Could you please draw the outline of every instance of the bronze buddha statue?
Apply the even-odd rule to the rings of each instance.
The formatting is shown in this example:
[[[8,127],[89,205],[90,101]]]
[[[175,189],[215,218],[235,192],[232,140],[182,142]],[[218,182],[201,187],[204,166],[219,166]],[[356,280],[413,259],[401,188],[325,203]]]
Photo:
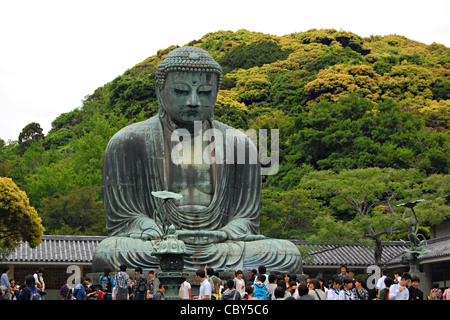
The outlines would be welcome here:
[[[222,77],[222,68],[205,50],[195,47],[182,47],[171,51],[158,67],[156,75],[156,91],[160,109],[157,115],[145,121],[133,124],[122,129],[112,137],[105,151],[103,173],[103,190],[108,236],[98,246],[93,258],[93,272],[102,271],[105,265],[115,267],[123,263],[129,267],[158,268],[158,259],[150,254],[162,235],[161,224],[175,226],[179,237],[193,255],[185,258],[185,270],[194,270],[207,264],[217,270],[235,269],[252,269],[264,264],[268,270],[277,270],[283,272],[302,272],[302,261],[299,251],[291,241],[271,239],[259,234],[261,183],[261,169],[259,161],[251,161],[250,156],[257,148],[245,134],[213,119],[214,108]],[[181,195],[178,199],[172,199],[160,207],[162,199],[152,196],[151,192],[166,190]],[[232,132],[234,138],[221,141],[215,135],[212,139],[211,132],[217,132],[224,137]],[[182,142],[194,148],[184,149],[181,156],[179,147]],[[232,161],[238,153],[246,161]],[[210,148],[217,142],[224,148]],[[184,138],[180,143],[180,132]]]

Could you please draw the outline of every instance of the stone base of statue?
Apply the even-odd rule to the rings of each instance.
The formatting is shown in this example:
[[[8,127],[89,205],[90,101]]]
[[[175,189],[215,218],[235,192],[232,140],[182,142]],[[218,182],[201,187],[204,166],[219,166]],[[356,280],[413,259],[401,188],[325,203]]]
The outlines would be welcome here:
[[[261,265],[265,265],[267,270],[279,271],[283,273],[302,273],[303,269],[301,256],[295,244],[287,240],[268,239],[253,241],[228,241],[221,243],[208,244],[203,246],[187,245],[187,249],[196,253],[184,259],[184,271],[194,271],[207,265],[219,271],[234,270],[247,270],[256,269]],[[103,240],[97,247],[92,264],[93,272],[102,272],[105,266],[109,266],[113,269],[117,269],[122,264],[133,269],[138,266],[147,269],[155,270],[160,268],[158,257],[152,255],[157,240],[145,241],[128,237],[110,237]]]

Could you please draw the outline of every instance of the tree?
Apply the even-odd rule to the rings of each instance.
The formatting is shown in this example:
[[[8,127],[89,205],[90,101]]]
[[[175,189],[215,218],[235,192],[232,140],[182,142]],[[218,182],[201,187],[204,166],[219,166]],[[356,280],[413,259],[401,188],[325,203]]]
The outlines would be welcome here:
[[[287,58],[291,50],[283,50],[279,45],[272,41],[262,41],[262,42],[247,44],[243,44],[233,47],[223,56],[218,61],[224,69],[226,74],[229,70],[238,69],[248,69],[256,66],[260,67],[260,66],[274,62],[278,60],[283,60]]]
[[[240,100],[247,105],[257,102],[263,101],[267,99],[269,95],[271,84],[269,76],[266,74],[262,73],[258,67],[255,67],[248,70],[241,70],[237,72],[236,77],[237,78],[236,85],[237,92]]]
[[[335,65],[329,68],[320,70],[316,79],[308,83],[305,87],[305,92],[310,99],[309,104],[312,104],[321,100],[322,99],[327,99],[334,102],[337,102],[341,96],[347,96],[352,92],[357,93],[366,98],[375,102],[380,98],[381,91],[379,84],[381,77],[370,65],[361,64],[357,65],[352,65],[348,66],[344,65]]]
[[[56,119],[52,121],[51,125],[52,127],[49,133],[63,129],[63,128],[70,129],[82,121],[82,114],[81,110],[77,108],[70,112],[60,114]]]
[[[66,194],[56,194],[52,196],[44,198],[41,205],[40,210],[42,216],[43,222],[50,234],[82,234],[106,234],[103,204],[100,198],[99,188],[96,186],[90,186],[82,187],[70,186]]]
[[[19,189],[12,179],[0,177],[0,257],[5,257],[18,246],[20,245],[20,242],[25,241],[33,248],[40,244],[44,229],[41,223],[41,219],[35,209],[30,206],[28,198],[25,192]]]
[[[20,144],[25,145],[23,144],[29,145],[30,142],[34,140],[36,141],[44,138],[44,136],[42,128],[41,128],[39,123],[33,122],[24,127],[21,132],[18,138]]]
[[[436,175],[431,178],[413,169],[403,170],[398,170],[390,168],[366,168],[368,169],[345,170],[337,173],[330,171],[316,171],[306,174],[302,180],[301,186],[310,189],[315,196],[323,198],[335,212],[334,216],[315,222],[319,224],[319,229],[327,231],[320,238],[320,232],[315,236],[315,241],[329,240],[329,234],[333,232],[333,222],[340,221],[337,226],[340,231],[345,231],[344,225],[349,232],[343,235],[348,237],[347,242],[361,241],[365,239],[372,241],[375,245],[375,263],[380,266],[382,249],[381,244],[382,236],[388,235],[390,222],[401,215],[400,208],[396,204],[421,198],[425,199],[419,216],[423,223],[438,224],[449,217],[449,207],[445,200],[445,198],[449,191],[449,180],[448,175]]]
[[[303,239],[308,237],[317,231],[312,224],[315,218],[324,214],[324,209],[322,206],[322,201],[315,199],[311,191],[303,189],[295,189],[284,191],[273,188],[262,189],[261,204],[261,233],[270,237],[292,239]]]
[[[140,74],[133,77],[126,75],[119,76],[107,85],[109,93],[109,108],[116,113],[125,115],[126,118],[131,119],[139,114],[139,113],[144,112],[149,116],[149,107],[152,102],[156,101],[155,84],[154,74]]]

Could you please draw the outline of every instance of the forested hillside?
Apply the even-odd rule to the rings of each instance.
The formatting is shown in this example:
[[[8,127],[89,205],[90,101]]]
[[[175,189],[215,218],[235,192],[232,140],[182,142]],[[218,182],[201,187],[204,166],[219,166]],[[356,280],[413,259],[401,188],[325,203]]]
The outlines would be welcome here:
[[[280,129],[280,171],[275,175],[263,177],[261,233],[274,237],[307,239],[319,241],[348,241],[387,236],[387,226],[393,218],[401,216],[404,208],[395,205],[412,200],[427,199],[416,208],[424,224],[423,233],[427,234],[426,226],[439,223],[449,216],[450,95],[450,49],[440,44],[427,45],[396,35],[363,38],[353,33],[329,29],[295,33],[279,37],[245,30],[210,33],[187,44],[204,48],[221,64],[225,73],[215,111],[215,119],[240,129]],[[87,96],[82,107],[63,113],[53,121],[51,130],[45,137],[38,123],[32,123],[25,127],[17,141],[7,145],[0,140],[0,176],[11,177],[20,188],[25,191],[42,219],[46,234],[79,234],[106,235],[101,190],[102,159],[106,144],[113,134],[126,125],[149,118],[157,113],[158,107],[155,94],[155,68],[174,47],[169,47],[131,68],[109,83]]]

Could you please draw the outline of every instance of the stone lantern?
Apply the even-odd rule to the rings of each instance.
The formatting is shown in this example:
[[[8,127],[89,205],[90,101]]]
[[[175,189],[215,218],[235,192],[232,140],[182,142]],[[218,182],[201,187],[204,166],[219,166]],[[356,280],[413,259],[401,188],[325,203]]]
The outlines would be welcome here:
[[[155,245],[152,254],[159,259],[161,272],[156,272],[155,275],[166,288],[165,297],[166,300],[179,300],[179,288],[183,281],[188,277],[188,273],[183,273],[184,261],[183,256],[192,254],[191,252],[187,252],[184,242],[178,239],[175,226],[171,225],[168,229],[168,234],[163,240]]]

